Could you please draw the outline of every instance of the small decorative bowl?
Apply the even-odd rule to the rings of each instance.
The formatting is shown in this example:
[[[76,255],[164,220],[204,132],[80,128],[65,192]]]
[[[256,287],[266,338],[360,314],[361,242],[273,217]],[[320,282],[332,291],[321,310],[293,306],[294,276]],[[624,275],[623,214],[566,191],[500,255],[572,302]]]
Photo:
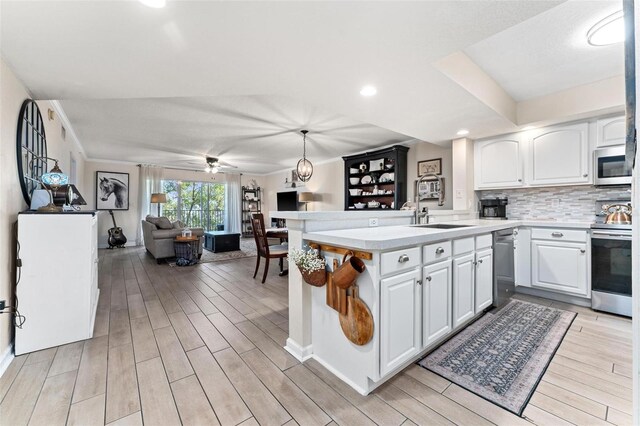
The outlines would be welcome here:
[[[352,174],[356,174],[360,173],[360,170],[357,168],[351,168],[349,170],[351,175]]]
[[[357,196],[362,194],[362,189],[349,189],[350,195],[353,196]]]
[[[350,178],[349,180],[352,185],[356,185],[360,183],[360,178]]]
[[[361,203],[354,203],[354,207],[357,209],[364,209],[366,205],[367,204]]]

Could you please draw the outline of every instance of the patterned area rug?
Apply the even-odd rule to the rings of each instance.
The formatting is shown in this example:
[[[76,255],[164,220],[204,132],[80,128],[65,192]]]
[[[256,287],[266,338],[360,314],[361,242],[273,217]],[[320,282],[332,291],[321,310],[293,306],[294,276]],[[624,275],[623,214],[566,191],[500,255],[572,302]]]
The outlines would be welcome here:
[[[488,313],[418,363],[423,367],[436,373],[470,391],[520,416],[576,315],[575,313],[518,300],[513,300],[495,313]]]
[[[256,256],[257,252],[254,238],[240,238],[240,250],[227,252],[215,253],[208,250],[204,249],[199,263],[207,263],[224,261],[249,257]],[[176,259],[170,259],[166,262],[171,266],[176,266]]]

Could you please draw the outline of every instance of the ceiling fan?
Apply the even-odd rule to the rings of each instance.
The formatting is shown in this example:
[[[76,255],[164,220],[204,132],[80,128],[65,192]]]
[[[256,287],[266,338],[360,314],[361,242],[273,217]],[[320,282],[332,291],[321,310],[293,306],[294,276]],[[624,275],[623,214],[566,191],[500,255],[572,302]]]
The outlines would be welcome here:
[[[205,159],[207,164],[204,170],[205,172],[214,174],[219,172],[225,168],[238,168],[225,162],[221,161],[216,157],[206,156]]]

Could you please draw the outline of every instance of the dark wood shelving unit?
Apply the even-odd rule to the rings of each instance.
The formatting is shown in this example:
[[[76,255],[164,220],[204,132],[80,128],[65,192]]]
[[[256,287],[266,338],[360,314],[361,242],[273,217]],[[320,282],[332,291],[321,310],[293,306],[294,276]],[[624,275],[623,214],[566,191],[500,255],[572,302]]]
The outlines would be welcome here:
[[[253,236],[253,233],[251,221],[251,213],[261,213],[261,188],[251,188],[242,186],[242,191],[242,237],[249,237]]]
[[[354,203],[367,203],[371,201],[376,201],[390,209],[399,209],[406,200],[407,190],[407,153],[409,148],[397,145],[388,148],[356,155],[344,157],[345,195],[344,210],[386,210],[381,207],[366,207],[362,209],[355,209]],[[380,178],[386,173],[393,174],[393,181],[379,182]],[[351,195],[350,190],[359,189],[369,194]],[[362,179],[366,176],[371,176],[372,183],[362,183]],[[358,183],[352,184],[349,179],[359,179]],[[356,169],[359,171],[351,173],[351,169]],[[383,193],[390,190],[392,193]]]

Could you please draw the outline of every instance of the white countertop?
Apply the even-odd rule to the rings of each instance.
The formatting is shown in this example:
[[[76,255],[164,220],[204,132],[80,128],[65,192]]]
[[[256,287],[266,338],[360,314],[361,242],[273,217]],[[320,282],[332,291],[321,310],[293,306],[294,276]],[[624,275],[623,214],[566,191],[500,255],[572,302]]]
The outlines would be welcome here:
[[[367,250],[384,250],[405,247],[474,235],[521,226],[589,229],[592,222],[566,222],[539,220],[476,220],[447,221],[443,223],[470,225],[462,228],[447,229],[427,228],[412,225],[373,227],[337,230],[303,233],[303,239],[321,243],[333,244],[345,247]]]

